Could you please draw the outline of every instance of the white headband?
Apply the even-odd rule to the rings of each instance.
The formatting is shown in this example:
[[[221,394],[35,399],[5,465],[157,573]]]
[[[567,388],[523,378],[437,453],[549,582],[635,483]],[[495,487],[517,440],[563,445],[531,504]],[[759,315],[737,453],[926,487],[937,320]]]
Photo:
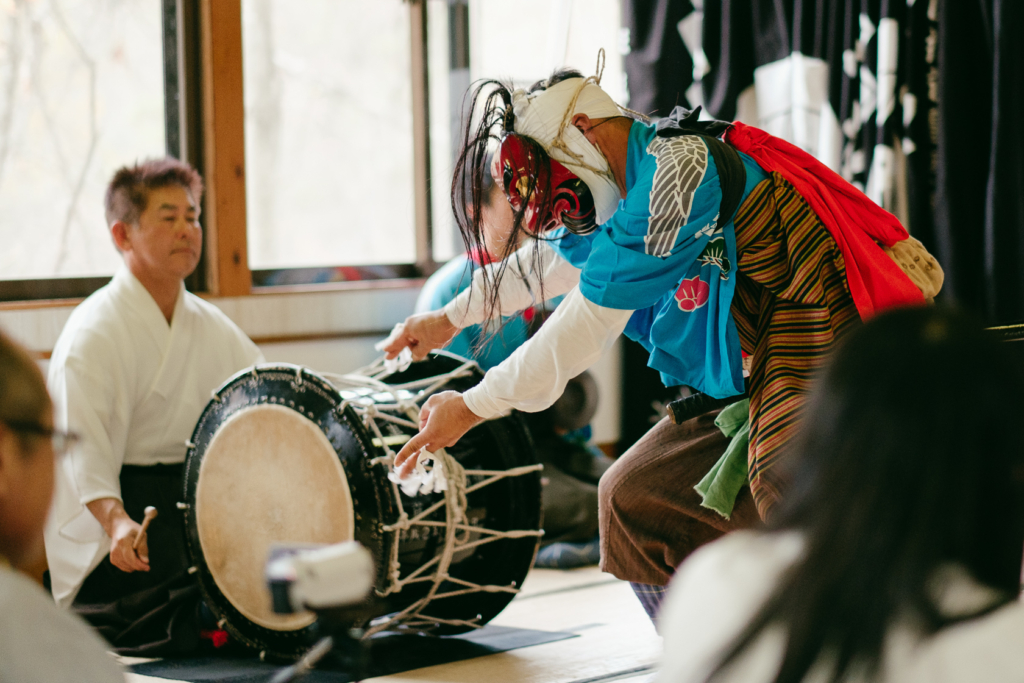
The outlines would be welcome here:
[[[570,123],[562,125],[577,114],[585,114],[592,119],[623,116],[622,109],[591,79],[571,78],[532,94],[518,88],[512,95],[515,131],[533,139],[542,145],[550,157],[560,162],[580,177],[589,188],[594,198],[598,225],[606,222],[616,210],[621,194],[605,157]]]

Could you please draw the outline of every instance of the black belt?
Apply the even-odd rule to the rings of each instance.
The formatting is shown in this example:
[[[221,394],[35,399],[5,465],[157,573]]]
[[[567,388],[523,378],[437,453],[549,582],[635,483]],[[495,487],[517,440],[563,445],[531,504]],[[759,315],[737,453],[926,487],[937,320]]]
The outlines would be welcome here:
[[[714,410],[726,407],[747,397],[749,391],[745,390],[742,394],[719,399],[699,392],[672,402],[667,405],[667,411],[669,416],[675,424],[681,424],[686,421]]]
[[[120,473],[123,475],[136,476],[150,476],[157,477],[161,476],[182,478],[184,471],[184,463],[165,464],[159,463],[151,465],[138,465],[126,464],[122,465]]]

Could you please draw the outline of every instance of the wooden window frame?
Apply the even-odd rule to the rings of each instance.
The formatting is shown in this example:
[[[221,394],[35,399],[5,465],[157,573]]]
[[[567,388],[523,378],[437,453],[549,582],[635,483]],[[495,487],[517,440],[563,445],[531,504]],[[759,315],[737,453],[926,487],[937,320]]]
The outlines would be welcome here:
[[[190,290],[213,297],[233,297],[282,291],[394,287],[397,280],[418,279],[434,271],[438,264],[433,260],[430,188],[429,91],[427,48],[427,0],[404,0],[410,13],[412,104],[413,108],[415,263],[333,267],[337,276],[328,283],[309,282],[318,269],[302,268],[252,272],[248,262],[245,172],[245,150],[242,30],[242,0],[163,0],[165,119],[168,154],[187,160],[203,175],[207,187],[203,201],[204,253],[197,271],[185,282]],[[54,301],[81,300],[110,281],[110,276],[0,281],[0,309],[52,306]],[[286,273],[288,285],[270,284],[272,274]]]
[[[241,0],[201,0],[203,21],[203,74],[205,150],[204,157],[208,187],[204,225],[206,229],[208,259],[206,273],[209,293],[220,296],[242,296],[255,293],[302,289],[320,290],[341,287],[372,287],[381,281],[422,277],[437,268],[432,255],[433,239],[430,196],[429,90],[426,0],[403,0],[409,7],[411,45],[410,74],[412,83],[415,247],[416,261],[412,264],[337,265],[333,267],[250,270],[248,264],[245,171],[244,115],[242,69]],[[325,271],[329,271],[331,283],[316,283]]]

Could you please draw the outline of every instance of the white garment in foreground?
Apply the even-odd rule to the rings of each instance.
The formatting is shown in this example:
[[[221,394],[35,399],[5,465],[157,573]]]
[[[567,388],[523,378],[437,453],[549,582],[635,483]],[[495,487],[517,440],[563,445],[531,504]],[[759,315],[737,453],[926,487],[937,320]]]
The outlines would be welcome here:
[[[107,646],[95,631],[76,615],[57,609],[50,597],[37,584],[10,568],[0,565],[0,683],[125,683],[124,673],[112,656],[105,651]]]
[[[570,263],[546,240],[537,243],[529,242],[506,259],[507,265],[498,288],[500,310],[495,312],[495,317],[511,315],[537,304],[541,296],[547,300],[566,293],[578,285],[581,271]],[[460,329],[483,323],[487,318],[486,311],[490,296],[489,285],[502,263],[498,262],[474,270],[471,284],[445,306],[443,310],[451,323]]]
[[[746,531],[733,533],[696,551],[678,570],[658,619],[664,640],[664,656],[657,683],[703,683],[725,649],[748,622],[773,589],[781,573],[800,555],[803,540],[796,534],[762,534]],[[880,683],[958,683],[1024,681],[1024,605],[1016,601],[984,617],[944,629],[931,638],[921,642],[909,628],[894,629],[887,641]],[[717,683],[766,683],[773,680],[781,661],[784,643],[781,629],[768,629],[723,675],[716,679]],[[971,581],[963,571],[947,573],[942,603],[955,612],[969,604],[985,604],[992,597],[986,589]],[[821,671],[812,671],[805,681],[817,683]]]
[[[503,362],[489,370],[482,381],[463,395],[467,407],[477,416],[489,419],[516,409],[527,412],[538,412],[550,406],[562,395],[568,381],[593,365],[621,334],[633,312],[603,307],[588,301],[576,286],[566,297],[536,334]]]
[[[121,498],[119,476],[122,465],[180,464],[186,456],[186,443],[213,391],[234,373],[264,360],[258,349],[230,319],[214,306],[181,289],[169,326],[152,296],[128,270],[122,266],[110,284],[90,296],[72,314],[58,340],[49,365],[48,387],[54,402],[56,427],[79,432],[82,442],[57,466],[54,499],[44,536],[54,596],[60,606],[70,606],[82,582],[108,552],[110,540],[84,504],[100,498]]]

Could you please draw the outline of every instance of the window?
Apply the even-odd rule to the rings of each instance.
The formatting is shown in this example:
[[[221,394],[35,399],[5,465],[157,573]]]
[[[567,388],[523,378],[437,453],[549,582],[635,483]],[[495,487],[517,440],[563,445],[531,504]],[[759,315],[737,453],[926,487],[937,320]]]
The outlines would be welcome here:
[[[121,263],[108,235],[103,208],[104,187],[116,168],[133,160],[165,154],[164,99],[161,3],[157,0],[40,0],[0,3],[0,244],[0,281],[110,276]]]
[[[603,85],[618,101],[625,101],[625,82],[620,58],[620,0],[526,0],[514,13],[531,21],[509,22],[507,5],[479,0],[423,0],[428,39],[426,46],[417,46],[409,3],[398,0],[290,0],[243,0],[243,44],[245,91],[247,226],[249,262],[255,284],[290,284],[417,274],[411,264],[447,260],[462,248],[450,214],[451,172],[461,130],[461,109],[471,77],[510,77],[521,86],[547,75],[555,66],[572,65],[590,76],[600,47],[608,53]],[[413,91],[420,47],[429,73],[429,195],[432,249],[428,256],[417,249],[416,182]],[[379,265],[410,264],[404,271]]]
[[[486,0],[471,0],[469,4],[471,39],[471,69],[473,79],[488,78],[510,78],[517,86],[526,87],[560,67],[576,68],[586,76],[593,75],[599,48],[606,52],[606,63],[601,86],[617,103],[626,104],[628,98],[622,63],[622,36],[620,0],[519,0],[514,7],[515,22],[509,20],[508,4]]]
[[[462,138],[465,95],[478,79],[511,79],[516,86],[525,87],[546,76],[555,68],[565,66],[575,67],[587,76],[592,75],[599,48],[605,48],[607,62],[601,86],[618,102],[624,104],[628,100],[622,62],[623,40],[620,0],[522,0],[514,5],[488,0],[432,0],[428,3],[430,91],[431,183],[433,250],[435,260],[443,262],[464,249],[451,212],[451,185],[453,162]]]
[[[415,263],[416,243],[410,5],[399,0],[246,0],[242,1],[246,144],[248,262],[253,270]],[[339,279],[336,274],[324,273],[323,279]]]

